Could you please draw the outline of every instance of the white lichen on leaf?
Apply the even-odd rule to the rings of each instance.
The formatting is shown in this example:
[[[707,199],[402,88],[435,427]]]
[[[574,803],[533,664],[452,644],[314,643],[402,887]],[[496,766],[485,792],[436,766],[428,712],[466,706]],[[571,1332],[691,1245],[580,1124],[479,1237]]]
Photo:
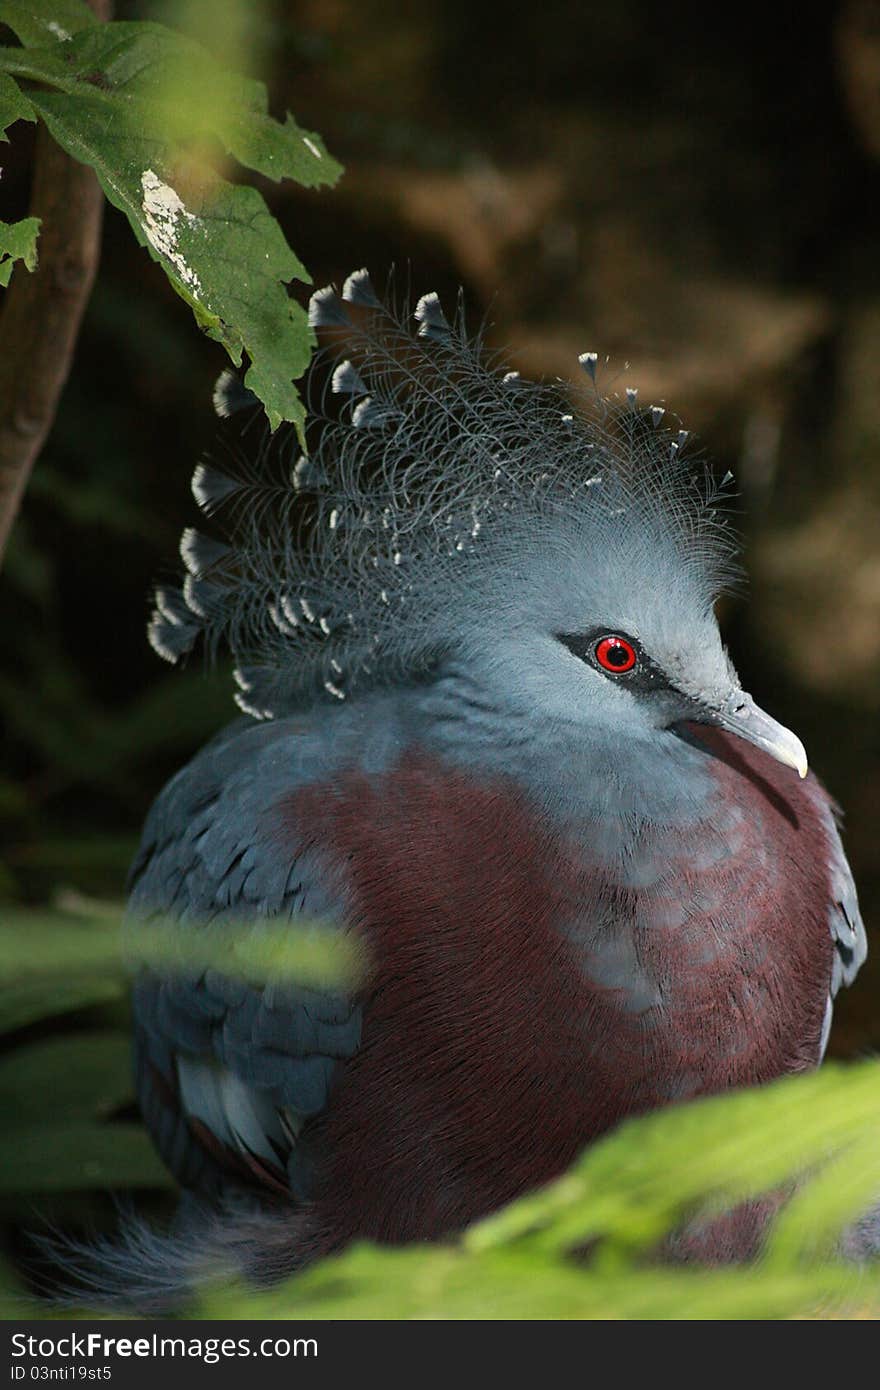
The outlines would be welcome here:
[[[183,283],[193,293],[199,296],[202,287],[197,273],[187,262],[179,247],[179,230],[182,223],[194,224],[198,219],[187,210],[182,200],[174,189],[160,180],[153,170],[147,168],[141,176],[142,200],[145,233],[152,247],[171,263]]]

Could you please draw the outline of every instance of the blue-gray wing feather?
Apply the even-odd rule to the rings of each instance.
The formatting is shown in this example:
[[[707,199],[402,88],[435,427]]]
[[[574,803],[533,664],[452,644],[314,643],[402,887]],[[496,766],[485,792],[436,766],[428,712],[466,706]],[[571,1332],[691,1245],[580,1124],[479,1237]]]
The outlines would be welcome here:
[[[358,1002],[341,990],[272,983],[259,987],[211,969],[169,974],[154,967],[139,969],[134,986],[138,1086],[146,1120],[166,1161],[184,1185],[215,1189],[232,1180],[280,1174],[295,1192],[302,1189],[297,1138],[304,1123],[325,1108],[338,1066],[355,1053],[360,1041],[361,1016]],[[309,841],[307,826],[294,835],[279,823],[280,807],[300,788],[332,774],[334,759],[310,729],[300,730],[291,720],[261,726],[241,721],[208,746],[165,789],[150,812],[130,878],[129,928],[148,932],[150,923],[169,918],[207,932],[224,923],[251,924],[255,932],[268,918],[346,926],[345,888],[319,848]]]
[[[839,833],[840,813],[833,803],[829,803],[826,811],[830,845],[831,896],[829,910],[829,928],[834,946],[830,987],[820,1047],[820,1059],[825,1053],[831,1028],[833,1002],[841,986],[852,984],[867,955],[867,937],[859,906],[855,883]]]

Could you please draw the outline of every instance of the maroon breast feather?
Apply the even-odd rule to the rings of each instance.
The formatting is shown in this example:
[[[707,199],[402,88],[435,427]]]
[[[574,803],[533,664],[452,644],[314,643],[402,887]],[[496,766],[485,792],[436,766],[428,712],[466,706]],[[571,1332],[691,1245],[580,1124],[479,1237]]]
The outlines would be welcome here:
[[[361,1051],[342,1071],[328,1109],[303,1136],[314,1154],[317,1188],[311,1212],[297,1215],[297,1237],[316,1255],[358,1236],[393,1241],[432,1238],[456,1229],[562,1172],[585,1146],[625,1116],[682,1099],[815,1066],[831,970],[825,795],[813,778],[805,784],[760,752],[721,732],[701,728],[717,785],[706,820],[646,846],[658,858],[656,872],[635,885],[591,857],[588,833],[563,834],[506,780],[488,781],[413,754],[381,780],[353,772],[343,783],[299,794],[282,809],[292,838],[303,824],[347,869],[352,889],[352,926],[366,941],[370,963]],[[609,982],[603,954],[616,936],[633,963],[633,980]]]

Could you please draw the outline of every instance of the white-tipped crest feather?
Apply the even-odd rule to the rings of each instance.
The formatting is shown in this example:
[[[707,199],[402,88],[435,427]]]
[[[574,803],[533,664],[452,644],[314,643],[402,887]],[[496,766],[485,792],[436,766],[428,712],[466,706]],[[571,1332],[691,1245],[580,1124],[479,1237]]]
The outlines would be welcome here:
[[[587,565],[618,547],[621,527],[641,528],[655,552],[653,563],[689,589],[699,610],[707,612],[719,587],[732,575],[736,546],[708,475],[677,457],[687,433],[666,427],[666,408],[639,409],[636,389],[626,388],[623,403],[595,389],[597,353],[581,353],[579,361],[592,385],[577,394],[484,365],[480,342],[467,339],[460,305],[454,324],[448,321],[435,294],[421,296],[412,315],[379,305],[365,270],[346,278],[342,299],[329,287],[312,295],[310,320],[316,327],[345,327],[345,358],[331,373],[329,397],[321,392],[319,367],[312,374],[307,454],[290,463],[292,435],[277,434],[264,444],[259,459],[233,478],[201,464],[192,479],[195,498],[209,512],[232,494],[228,549],[188,527],[180,547],[187,573],[176,615],[190,629],[204,627],[210,651],[225,643],[241,669],[263,671],[258,690],[238,691],[239,704],[258,719],[322,696],[336,701],[378,684],[424,677],[467,625],[539,595],[554,549],[579,548]],[[152,645],[168,660],[174,616],[151,628]],[[383,308],[381,313],[349,317],[347,303]],[[335,394],[344,397],[342,409],[328,409]]]

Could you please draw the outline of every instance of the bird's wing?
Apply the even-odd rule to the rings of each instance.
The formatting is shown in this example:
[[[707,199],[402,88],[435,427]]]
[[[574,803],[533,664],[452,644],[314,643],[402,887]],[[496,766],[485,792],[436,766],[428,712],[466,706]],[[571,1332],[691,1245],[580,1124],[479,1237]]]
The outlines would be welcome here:
[[[867,938],[859,906],[855,882],[838,832],[839,813],[833,803],[828,803],[826,812],[830,851],[831,891],[829,910],[829,927],[834,946],[830,987],[819,1057],[824,1056],[831,1027],[833,1002],[841,986],[852,984],[867,955]]]
[[[206,968],[171,974],[142,965],[135,978],[136,1076],[143,1113],[161,1154],[183,1186],[216,1191],[242,1181],[303,1195],[309,1183],[304,1145],[297,1142],[304,1123],[324,1108],[336,1067],[356,1052],[360,1038],[360,1008],[344,991],[285,983],[255,986]],[[249,721],[244,728],[233,726],[169,783],[149,815],[130,881],[129,928],[148,932],[151,924],[170,917],[196,930],[209,930],[224,922],[251,923],[254,931],[268,918],[344,924],[344,893],[307,835],[279,834],[277,807],[288,794],[330,772],[331,757],[315,750],[315,740],[288,721],[256,726]]]

